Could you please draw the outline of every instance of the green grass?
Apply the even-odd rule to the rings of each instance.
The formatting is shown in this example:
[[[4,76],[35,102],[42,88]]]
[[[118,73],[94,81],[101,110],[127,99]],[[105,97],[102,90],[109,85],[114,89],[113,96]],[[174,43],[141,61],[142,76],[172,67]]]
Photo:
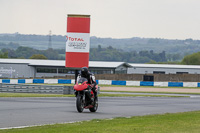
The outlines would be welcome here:
[[[74,123],[62,124],[49,125],[32,127],[17,129],[0,130],[0,133],[54,133],[106,133],[184,133],[199,133],[200,131],[200,111],[196,111],[194,112],[190,112],[178,113],[170,114],[154,115],[140,116],[136,116],[128,118],[122,118],[106,119],[102,120],[100,119],[96,119],[89,121],[78,122]]]
[[[0,97],[75,97],[75,95],[71,95],[55,94],[43,94],[27,93],[0,93]],[[139,95],[135,94],[99,94],[99,97],[139,97],[137,96],[142,97],[190,97],[188,96],[176,96],[160,95],[143,95],[137,94]]]

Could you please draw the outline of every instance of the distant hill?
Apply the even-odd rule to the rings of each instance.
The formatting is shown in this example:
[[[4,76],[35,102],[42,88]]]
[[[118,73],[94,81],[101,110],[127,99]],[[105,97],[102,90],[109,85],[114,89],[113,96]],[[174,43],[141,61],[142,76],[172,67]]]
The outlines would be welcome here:
[[[125,51],[126,52],[137,51],[135,52],[147,50],[149,51],[152,50],[155,52],[160,52],[164,51],[167,53],[173,53],[171,54],[178,53],[184,55],[189,54],[200,51],[200,40],[187,39],[185,40],[173,40],[169,39],[153,38],[143,38],[137,37],[121,39],[105,38],[100,38],[93,36],[92,36],[90,40],[91,40],[91,48],[97,48],[99,44],[103,48],[107,48],[105,47],[111,46],[114,48]],[[48,49],[48,44],[49,36],[47,35],[32,35],[20,34],[17,33],[13,34],[0,34],[0,49],[4,47],[13,47],[13,49],[16,49],[16,47],[21,46],[31,47],[37,49],[41,50]],[[52,35],[51,37],[53,50],[54,49],[65,49],[66,37],[61,35]]]

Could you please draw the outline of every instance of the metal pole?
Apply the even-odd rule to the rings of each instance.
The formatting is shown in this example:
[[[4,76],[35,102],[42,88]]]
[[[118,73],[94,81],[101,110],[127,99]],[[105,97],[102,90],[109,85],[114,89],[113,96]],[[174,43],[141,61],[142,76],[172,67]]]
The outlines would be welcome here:
[[[76,85],[78,74],[79,74],[78,71],[80,71],[76,69],[75,72],[75,83]]]

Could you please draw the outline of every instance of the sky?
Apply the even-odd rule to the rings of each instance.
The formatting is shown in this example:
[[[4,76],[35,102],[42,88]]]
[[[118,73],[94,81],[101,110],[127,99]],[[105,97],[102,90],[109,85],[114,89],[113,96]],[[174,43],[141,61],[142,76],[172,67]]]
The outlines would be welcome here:
[[[13,33],[18,32],[21,34],[32,34],[47,35],[51,29],[53,35],[66,35],[67,14],[80,14],[91,15],[91,27],[90,35],[103,38],[107,37],[114,38],[127,38],[136,37],[153,38],[176,39],[186,39],[190,38],[195,39],[200,39],[200,0],[0,0],[0,33]]]

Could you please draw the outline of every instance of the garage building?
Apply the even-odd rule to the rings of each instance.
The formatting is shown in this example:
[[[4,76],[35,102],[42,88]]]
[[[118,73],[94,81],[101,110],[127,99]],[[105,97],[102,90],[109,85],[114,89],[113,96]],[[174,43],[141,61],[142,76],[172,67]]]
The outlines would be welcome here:
[[[26,78],[47,77],[63,76],[70,75],[74,74],[75,69],[65,68],[65,60],[45,60],[25,59],[0,59],[0,78],[17,78],[21,77]],[[108,74],[123,73],[127,73],[127,68],[131,66],[127,63],[123,62],[112,62],[94,61],[89,61],[89,69],[92,73],[97,74]]]
[[[74,75],[75,69],[69,68],[65,68],[65,60],[46,60],[26,59],[0,59],[0,78],[32,78],[47,77],[45,78],[52,77],[64,77],[67,75]],[[153,64],[136,64],[123,62],[119,62],[97,61],[89,61],[89,69],[92,73],[97,74],[121,74],[119,73],[126,74],[200,74],[200,66],[198,65],[185,65]]]

